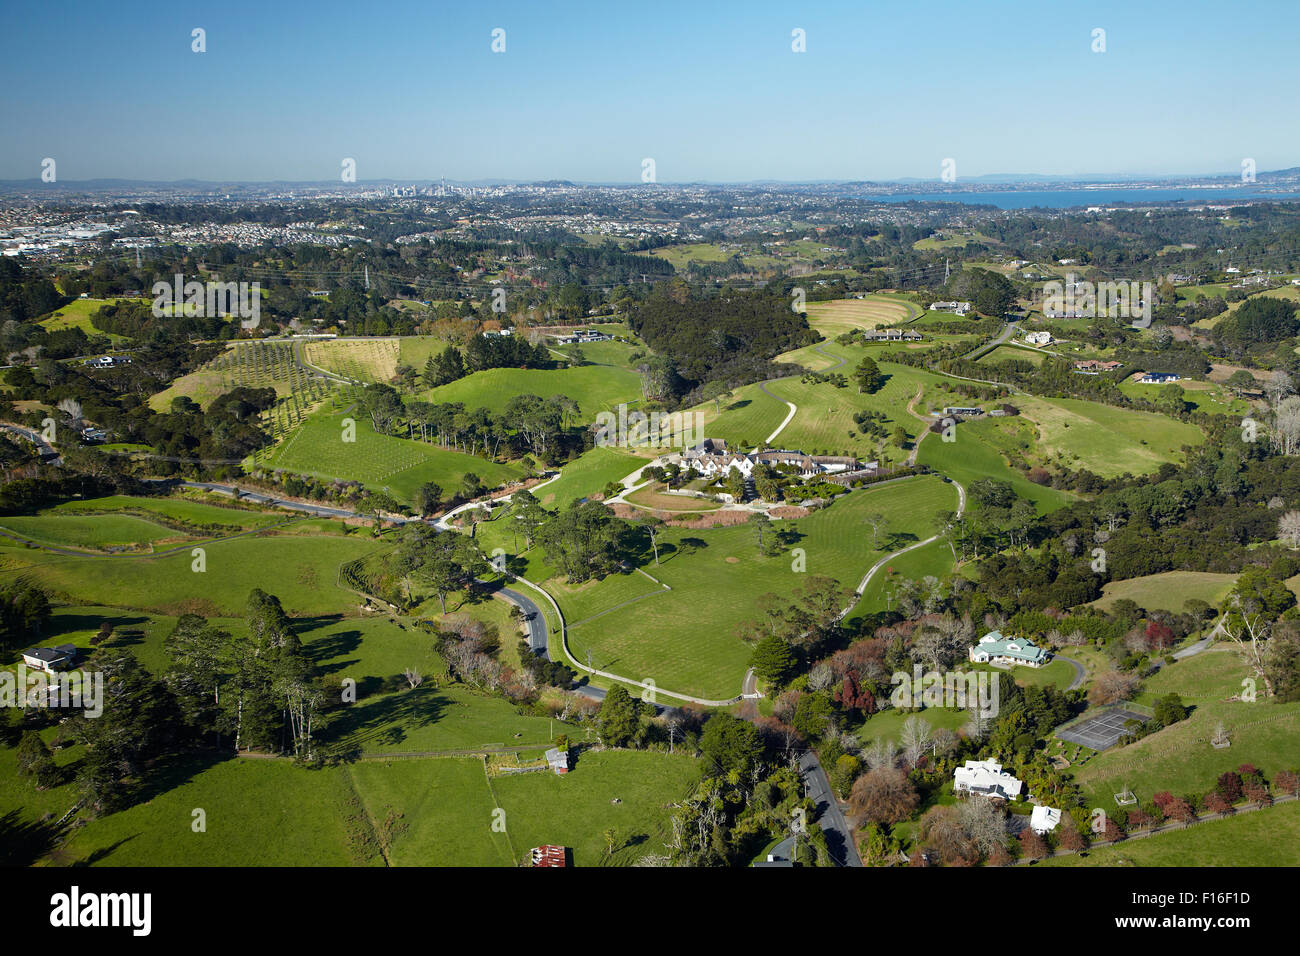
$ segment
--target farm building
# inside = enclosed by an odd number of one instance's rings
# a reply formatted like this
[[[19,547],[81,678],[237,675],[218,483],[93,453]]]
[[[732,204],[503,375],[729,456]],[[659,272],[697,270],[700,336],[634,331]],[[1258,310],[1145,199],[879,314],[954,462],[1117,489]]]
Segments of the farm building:
[[[569,762],[568,751],[557,748],[552,748],[546,751],[545,756],[549,766],[557,774],[567,774],[569,771]]]
[[[546,845],[534,848],[530,852],[531,865],[535,868],[562,868],[567,866],[567,852],[565,847],[554,845]]]

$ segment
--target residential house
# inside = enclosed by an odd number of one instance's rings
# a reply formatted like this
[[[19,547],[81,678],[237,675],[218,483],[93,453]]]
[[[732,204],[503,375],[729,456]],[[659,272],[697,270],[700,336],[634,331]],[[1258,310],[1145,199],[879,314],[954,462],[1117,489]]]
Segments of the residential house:
[[[1024,341],[1028,344],[1038,346],[1044,346],[1052,343],[1052,337],[1050,332],[1042,331],[1036,332],[1029,332],[1025,334]]]
[[[28,667],[52,673],[72,663],[76,658],[79,652],[73,644],[63,644],[48,648],[33,648],[22,652],[23,661]]]
[[[1176,373],[1153,372],[1147,372],[1138,378],[1138,382],[1142,384],[1161,384],[1174,383],[1179,381],[1179,377]]]
[[[1083,360],[1074,362],[1074,370],[1079,373],[1093,375],[1116,370],[1122,367],[1122,363],[1115,361]]]
[[[1035,667],[1040,667],[1051,658],[1050,652],[1023,638],[1006,638],[998,631],[990,631],[980,638],[978,643],[969,649],[969,658],[971,662]]]
[[[930,311],[955,313],[959,316],[963,316],[971,310],[971,303],[967,301],[942,301],[933,303],[929,306]]]
[[[954,773],[954,792],[974,794],[1011,801],[1018,800],[1024,784],[1012,775],[1002,772],[1002,765],[992,760],[967,760],[963,767],[957,768]]]
[[[1062,815],[1061,810],[1040,805],[1036,805],[1032,809],[1030,820],[1030,827],[1036,834],[1043,835],[1052,831],[1059,825]]]

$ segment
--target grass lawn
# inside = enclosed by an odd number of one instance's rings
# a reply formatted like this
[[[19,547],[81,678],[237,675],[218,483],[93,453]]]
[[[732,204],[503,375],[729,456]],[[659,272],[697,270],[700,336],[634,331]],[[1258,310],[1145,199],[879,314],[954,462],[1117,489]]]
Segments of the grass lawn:
[[[1219,773],[1252,762],[1270,779],[1279,770],[1296,766],[1295,737],[1300,728],[1300,703],[1279,704],[1260,695],[1255,703],[1224,699],[1241,692],[1246,670],[1232,648],[1220,646],[1167,667],[1146,681],[1143,694],[1153,697],[1176,690],[1193,709],[1188,718],[1127,746],[1112,748],[1092,758],[1075,776],[1091,806],[1113,807],[1113,794],[1128,786],[1145,802],[1157,791],[1168,790],[1176,794],[1203,793],[1212,788]],[[1221,721],[1232,742],[1227,749],[1214,749],[1209,742]]]
[[[1189,599],[1200,599],[1216,606],[1231,588],[1236,579],[1235,574],[1186,571],[1173,571],[1112,582],[1103,586],[1103,595],[1092,604],[1108,611],[1118,599],[1129,599],[1146,609],[1158,609],[1181,612]]]
[[[97,329],[92,325],[90,316],[104,306],[120,301],[138,301],[122,297],[105,299],[91,298],[83,299],[79,298],[37,320],[43,326],[50,331],[72,328],[80,328],[88,337],[104,336],[109,338],[115,345],[128,340],[128,337],[102,331]]]
[[[523,474],[518,468],[422,442],[376,433],[365,414],[354,409],[348,413],[322,412],[311,416],[259,463],[264,467],[329,478],[360,481],[369,488],[385,490],[399,500],[412,503],[419,487],[425,482],[434,481],[447,492],[457,489],[467,473],[475,473],[490,488]],[[356,422],[354,443],[343,442],[343,420],[350,417]]]
[[[883,740],[898,743],[901,738],[902,726],[912,713],[890,708],[873,715],[867,719],[855,733],[864,746],[868,745],[872,742]],[[953,708],[927,708],[914,713],[929,724],[932,730],[947,729],[956,731],[963,727],[970,719],[969,713],[965,710]]]
[[[944,442],[932,437],[922,443],[918,457],[920,463],[925,464],[967,486],[981,478],[991,478],[1010,483],[1017,495],[1033,502],[1041,515],[1068,504],[1075,497],[1066,492],[1031,482],[1018,471],[1012,469],[996,448],[983,437],[994,427],[994,419],[963,423],[955,431],[955,442]]]
[[[664,485],[655,482],[627,496],[625,500],[632,504],[645,508],[668,512],[696,513],[715,511],[721,508],[721,504],[708,499],[678,494],[667,494]]]
[[[886,551],[928,535],[936,512],[956,508],[956,489],[934,476],[856,491],[806,518],[774,524],[773,529],[797,536],[779,556],[767,557],[758,555],[753,530],[746,525],[702,530],[665,527],[660,536],[661,565],[643,564],[644,570],[673,590],[667,591],[641,573],[620,574],[574,586],[554,578],[537,553],[526,554],[528,578],[545,582],[569,621],[571,652],[584,663],[589,649],[594,666],[640,680],[652,679],[666,689],[712,699],[726,699],[737,693],[752,651],[736,634],[740,625],[756,616],[755,599],[769,591],[788,598],[807,578],[794,570],[793,547],[804,549],[807,575],[831,576],[848,589],[855,588],[868,567]],[[880,549],[874,551],[861,516],[877,510],[890,516],[889,536],[882,536]]]
[[[647,463],[646,459],[619,448],[599,446],[591,449],[578,458],[561,466],[559,479],[534,492],[544,507],[553,510],[566,506],[571,502],[603,491],[604,487],[611,482],[620,481]]]
[[[474,758],[356,763],[348,770],[370,816],[381,821],[391,812],[400,815],[401,830],[391,844],[390,857],[393,865],[516,865],[531,848],[547,843],[569,847],[574,866],[628,865],[650,852],[660,852],[669,837],[666,805],[682,797],[699,774],[695,759],[645,752],[609,751],[581,755],[565,777],[546,772],[492,776],[490,786],[481,760]],[[619,849],[607,860],[604,830],[614,828]],[[504,832],[493,831],[495,809],[503,809]]]
[[[1116,867],[1121,866],[1159,867],[1182,866],[1209,867],[1237,867],[1300,866],[1300,803],[1290,802],[1196,825],[1190,828],[1165,832],[1154,836],[1089,850],[1086,857],[1073,854],[1041,861],[1034,866]]]
[[[462,402],[468,410],[483,407],[497,413],[503,412],[510,400],[519,395],[532,394],[544,398],[558,394],[564,394],[579,404],[579,421],[592,422],[598,412],[616,409],[620,403],[631,405],[638,403],[641,397],[640,375],[631,369],[607,365],[585,365],[566,369],[491,369],[474,373],[455,382],[426,391],[420,396],[422,400],[439,403]]]

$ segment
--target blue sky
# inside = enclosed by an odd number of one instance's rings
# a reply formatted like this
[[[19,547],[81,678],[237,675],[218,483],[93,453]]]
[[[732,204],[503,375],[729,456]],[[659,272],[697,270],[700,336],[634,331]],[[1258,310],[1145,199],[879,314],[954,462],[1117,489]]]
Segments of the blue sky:
[[[79,2],[9,6],[0,42],[0,179],[36,178],[43,157],[55,157],[60,181],[107,177],[159,180],[337,180],[343,157],[356,159],[358,179],[564,179],[599,182],[639,181],[643,157],[654,157],[659,182],[937,178],[943,158],[954,158],[958,178],[1003,172],[1048,174],[1236,172],[1246,156],[1264,170],[1300,165],[1300,60],[1295,51],[1295,3],[1105,2],[1095,3],[857,2],[808,4],[751,2],[459,3]],[[191,29],[206,29],[207,53],[191,52]],[[791,52],[791,30],[806,30],[807,53]],[[491,30],[506,30],[506,53],[491,53]],[[1106,29],[1106,53],[1092,53],[1092,30]]]

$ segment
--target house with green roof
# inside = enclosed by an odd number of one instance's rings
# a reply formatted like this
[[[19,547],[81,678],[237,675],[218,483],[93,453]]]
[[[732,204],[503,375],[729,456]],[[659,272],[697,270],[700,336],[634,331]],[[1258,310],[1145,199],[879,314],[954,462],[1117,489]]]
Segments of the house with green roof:
[[[990,631],[980,638],[978,643],[970,648],[969,655],[970,662],[1017,666],[1039,667],[1051,659],[1051,653],[1045,649],[1038,647],[1025,638],[1007,638],[998,631]]]

